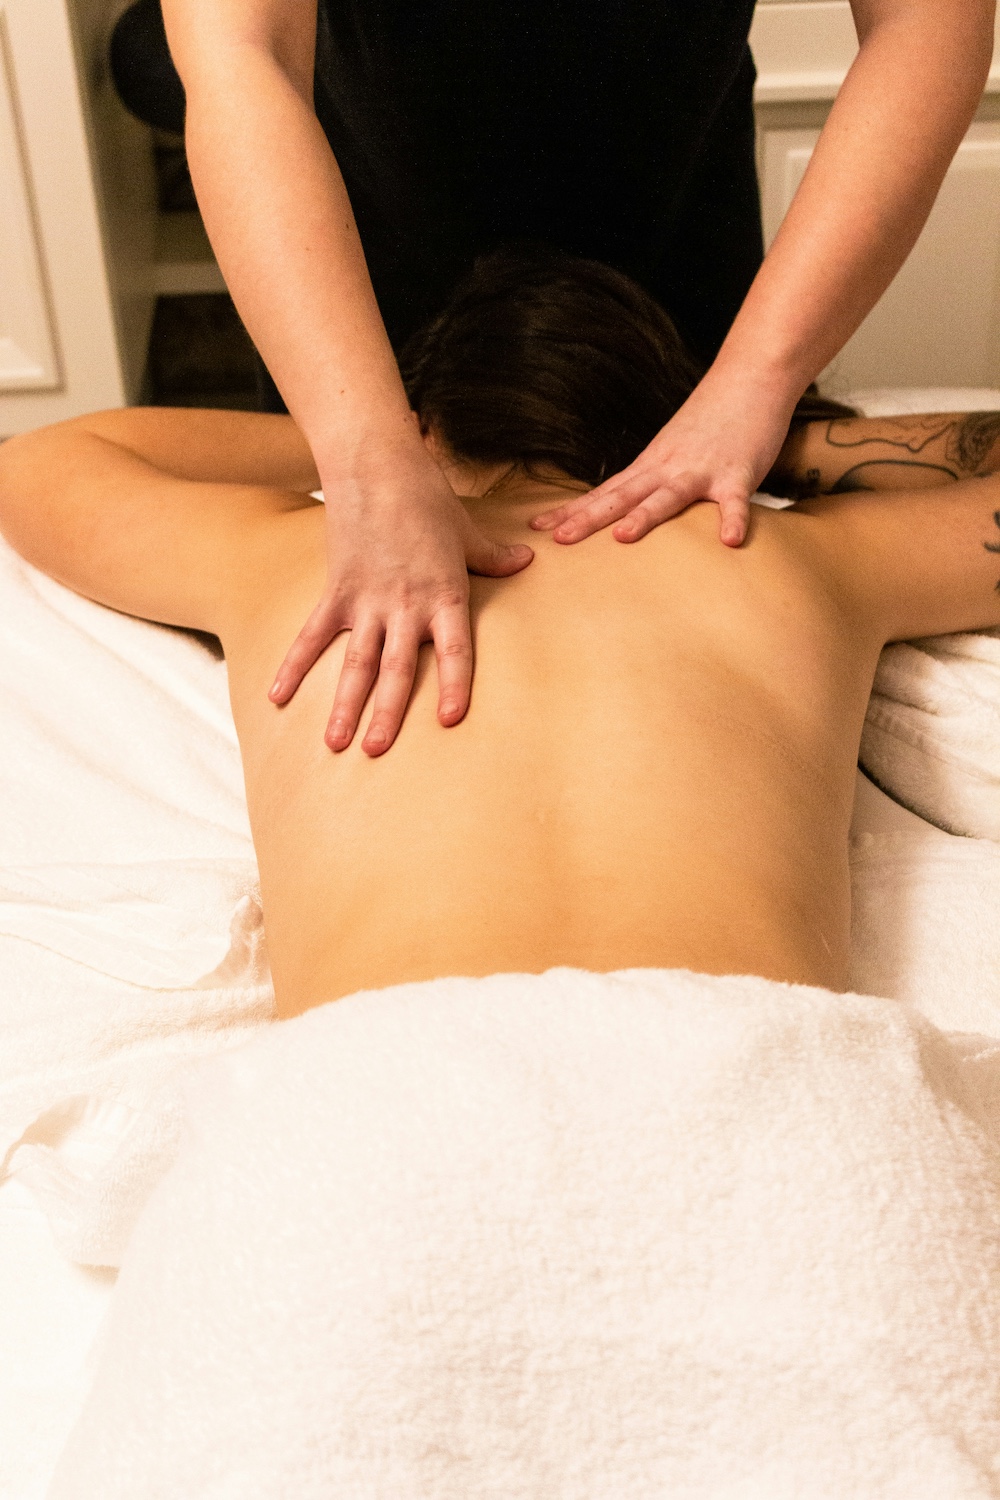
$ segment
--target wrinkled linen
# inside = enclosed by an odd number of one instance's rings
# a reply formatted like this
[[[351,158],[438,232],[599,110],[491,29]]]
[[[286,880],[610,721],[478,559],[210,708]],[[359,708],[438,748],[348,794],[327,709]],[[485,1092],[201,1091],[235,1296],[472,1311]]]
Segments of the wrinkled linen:
[[[0,829],[0,1277],[0,1495],[3,1500],[41,1500],[90,1375],[85,1356],[113,1286],[113,1274],[84,1267],[120,1253],[112,1232],[135,1213],[144,1185],[173,1140],[170,1116],[153,1103],[168,1100],[172,1075],[200,1055],[240,1043],[271,1019],[273,1005],[254,887],[256,871],[224,664],[206,641],[102,608],[41,575],[0,540],[0,784],[4,792]]]
[[[849,987],[855,991],[909,1002],[942,1030],[983,1033],[1000,1037],[1000,845],[988,839],[960,838],[947,834],[892,801],[864,777],[858,775],[849,848],[852,894]]]
[[[62,1251],[84,1263],[109,1254],[108,1224],[123,1219],[118,1195],[135,1171],[124,1164],[155,1152],[146,1108],[185,1060],[242,1042],[273,1016],[273,1001],[238,749],[222,661],[194,637],[125,616],[82,599],[32,568],[0,541],[0,781],[5,791],[0,826],[0,1183],[16,1173],[37,1187]]]
[[[275,1025],[240,1049],[202,1064],[183,1101],[186,1123],[174,1165],[157,1184],[128,1244],[91,1394],[59,1465],[49,1500],[268,1500],[291,1494],[298,1500],[490,1500],[811,1499],[987,1500],[1000,1494],[1000,1042],[946,1037],[908,1005],[753,979],[643,970],[603,976],[557,969],[546,974],[415,984],[349,998]]]

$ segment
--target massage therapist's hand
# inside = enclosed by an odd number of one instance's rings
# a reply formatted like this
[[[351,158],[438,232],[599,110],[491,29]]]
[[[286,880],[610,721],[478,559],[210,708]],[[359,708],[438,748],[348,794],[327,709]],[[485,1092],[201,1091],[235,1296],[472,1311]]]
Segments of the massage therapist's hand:
[[[773,465],[784,442],[795,401],[785,390],[771,397],[752,379],[733,380],[710,371],[676,414],[628,467],[606,480],[590,492],[532,520],[535,529],[551,531],[556,542],[575,543],[614,523],[612,535],[621,542],[633,542],[699,500],[715,501],[720,511],[720,539],[728,546],[739,547],[747,535],[750,498]]]
[[[339,633],[351,631],[325,738],[331,749],[341,751],[351,743],[373,684],[377,683],[372,717],[361,746],[372,757],[388,749],[397,735],[413,686],[421,643],[434,641],[439,677],[438,720],[445,727],[460,722],[468,708],[473,670],[468,571],[494,577],[511,576],[532,561],[532,549],[493,542],[479,531],[420,440],[370,462],[364,472],[324,477],[329,567],[325,592],[288,652],[269,695],[277,705],[288,702],[311,667]]]

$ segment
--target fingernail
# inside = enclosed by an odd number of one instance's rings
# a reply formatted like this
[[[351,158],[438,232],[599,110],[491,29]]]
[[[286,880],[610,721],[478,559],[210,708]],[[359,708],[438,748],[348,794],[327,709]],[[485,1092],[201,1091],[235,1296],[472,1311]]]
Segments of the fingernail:
[[[269,691],[268,697],[273,700],[280,695],[282,688],[281,678],[275,679],[275,681]]]
[[[382,728],[369,729],[365,739],[365,744],[374,747],[384,745],[387,738],[386,733]]]
[[[460,706],[457,702],[442,703],[440,711],[440,717],[443,721],[459,712]]]

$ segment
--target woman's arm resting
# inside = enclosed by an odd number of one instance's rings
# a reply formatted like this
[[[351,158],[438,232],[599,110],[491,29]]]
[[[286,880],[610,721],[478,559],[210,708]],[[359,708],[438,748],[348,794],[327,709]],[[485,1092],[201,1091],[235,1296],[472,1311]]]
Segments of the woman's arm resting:
[[[10,439],[0,446],[0,532],[26,560],[70,588],[111,608],[160,622],[225,635],[229,609],[267,568],[273,520],[285,512],[316,504],[301,492],[313,478],[291,421],[243,414],[130,410],[97,414]],[[284,423],[286,453],[269,449],[275,422]]]
[[[1000,474],[991,474],[942,487],[839,494],[822,501],[806,503],[798,509],[815,529],[812,540],[825,554],[843,596],[854,603],[859,619],[875,623],[880,642],[1000,627]]]
[[[771,468],[786,437],[792,410],[803,390],[848,339],[892,280],[921,231],[948,165],[972,117],[986,81],[992,53],[994,0],[851,0],[861,48],[837,98],[792,205],[715,363],[687,402],[632,465],[585,497],[538,519],[559,541],[574,542],[613,522],[617,539],[632,542],[697,499],[713,499],[720,505],[722,541],[737,546],[745,538],[749,498]]]
[[[210,410],[136,407],[95,413],[39,432],[35,437],[49,441],[54,433],[91,433],[125,449],[166,474],[197,481],[270,486],[310,493],[319,487],[319,477],[308,445],[289,416]]]
[[[323,597],[286,657],[271,694],[275,702],[286,702],[336,633],[352,630],[351,668],[341,677],[328,732],[329,744],[340,749],[350,742],[372,683],[378,678],[374,715],[364,745],[375,754],[387,748],[397,732],[413,681],[420,642],[433,638],[439,663],[441,723],[455,724],[467,710],[472,672],[467,570],[505,577],[530,562],[530,549],[496,545],[475,529],[420,440],[378,309],[344,183],[312,105],[317,0],[162,0],[168,37],[187,95],[187,142],[192,174],[210,238],[237,306],[312,451],[327,501],[329,579]]]
[[[803,501],[823,494],[936,487],[948,482],[991,474],[1000,469],[1000,412],[928,414],[882,418],[840,418],[807,423],[792,430],[763,486],[771,493]]]

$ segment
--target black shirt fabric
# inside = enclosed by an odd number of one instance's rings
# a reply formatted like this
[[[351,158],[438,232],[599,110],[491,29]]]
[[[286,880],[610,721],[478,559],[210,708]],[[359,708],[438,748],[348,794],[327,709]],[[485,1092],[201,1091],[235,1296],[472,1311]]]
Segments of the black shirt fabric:
[[[315,98],[317,113],[344,174],[382,312],[395,347],[439,308],[476,253],[508,240],[542,240],[606,262],[635,277],[670,311],[688,344],[706,360],[717,350],[761,261],[762,243],[754,158],[753,65],[747,41],[754,0],[319,0]]]

